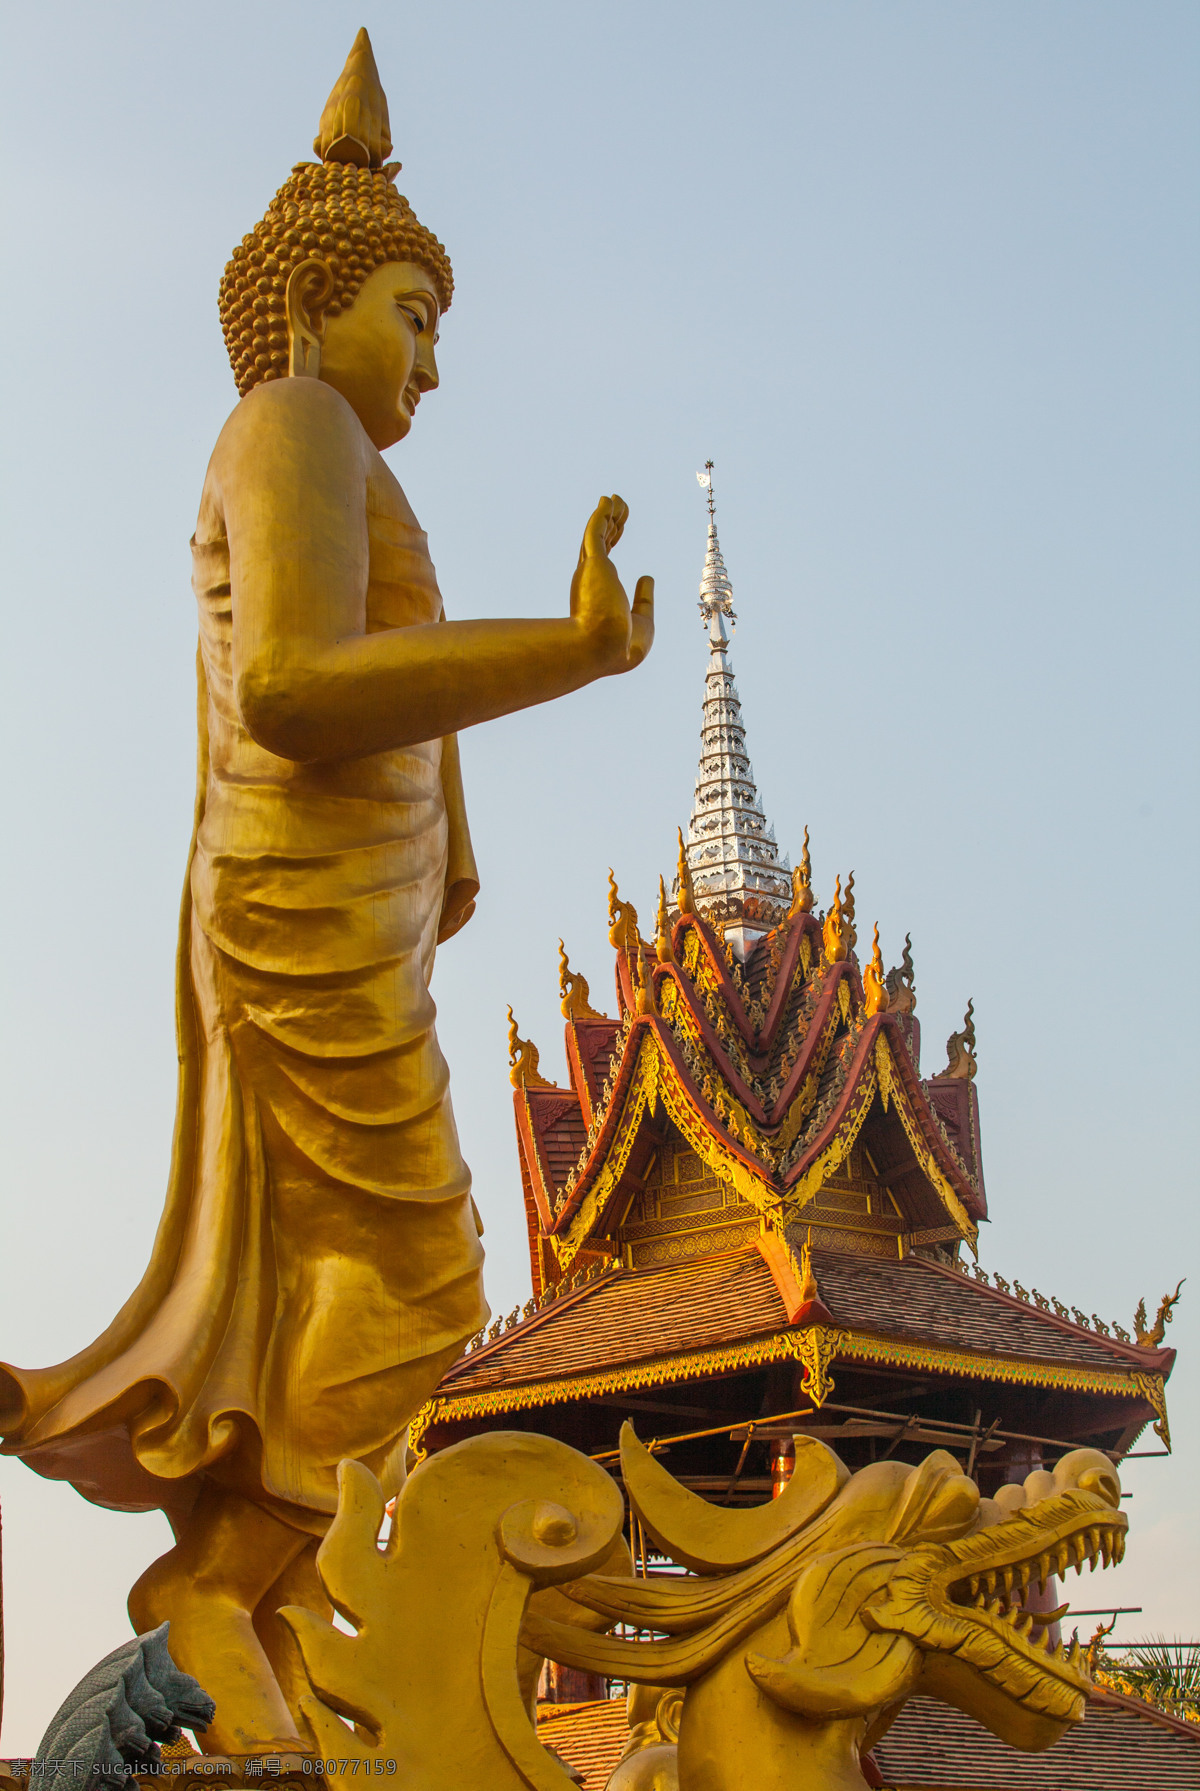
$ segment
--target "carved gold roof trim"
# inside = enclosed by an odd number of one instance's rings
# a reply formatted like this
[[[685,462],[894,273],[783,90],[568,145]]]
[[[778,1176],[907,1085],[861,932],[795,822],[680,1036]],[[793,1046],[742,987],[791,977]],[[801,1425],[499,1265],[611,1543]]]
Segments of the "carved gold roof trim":
[[[879,1031],[868,1067],[861,1073],[850,1108],[804,1174],[787,1189],[734,1153],[715,1135],[708,1112],[682,1078],[655,1031],[649,1029],[644,1035],[617,1122],[617,1131],[602,1165],[565,1230],[550,1237],[557,1262],[564,1270],[582,1248],[623,1176],[644,1111],[655,1115],[660,1098],[671,1122],[711,1171],[761,1212],[796,1216],[847,1159],[877,1094],[886,1113],[893,1103],[922,1172],[937,1194],[962,1238],[975,1250],[979,1231],[925,1140],[896,1067],[887,1034]],[[731,1100],[724,1100],[725,1128],[745,1139],[749,1151],[762,1136],[741,1106]]]
[[[862,974],[865,998],[865,1013],[869,1017],[888,1010],[890,1003],[890,996],[885,982],[884,969],[879,938],[879,925],[875,922],[872,957],[863,968]]]
[[[508,1006],[507,1013],[509,1024],[508,1044],[509,1050],[510,1080],[514,1088],[556,1088],[557,1084],[551,1083],[539,1073],[539,1052],[533,1042],[520,1038],[512,1007]]]
[[[581,973],[571,970],[563,939],[558,940],[559,954],[559,988],[562,1013],[565,1019],[595,1018],[602,1019],[608,1018],[589,1004],[590,991],[587,979]]]
[[[1009,1384],[1036,1386],[1147,1400],[1164,1429],[1168,1418],[1162,1375],[1094,1369],[924,1345],[838,1327],[816,1325],[779,1331],[731,1344],[654,1357],[581,1375],[557,1377],[470,1393],[437,1395],[418,1413],[410,1431],[410,1445],[421,1459],[423,1439],[433,1423],[464,1420],[695,1380],[715,1374],[794,1360],[807,1370],[805,1396],[822,1405],[833,1387],[828,1368],[836,1360],[876,1363]]]
[[[811,912],[814,905],[814,896],[811,880],[811,859],[809,847],[809,830],[806,825],[800,862],[792,874],[792,901],[787,918],[792,919],[801,914]]]

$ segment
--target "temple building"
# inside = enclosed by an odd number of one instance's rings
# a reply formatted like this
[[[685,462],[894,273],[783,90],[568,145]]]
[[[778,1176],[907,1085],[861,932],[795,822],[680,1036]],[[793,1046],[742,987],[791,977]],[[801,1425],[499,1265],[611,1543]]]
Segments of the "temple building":
[[[610,872],[608,905],[615,978],[613,1011],[600,1012],[560,943],[567,1079],[560,1087],[541,1072],[538,1049],[510,1025],[511,1074],[533,1297],[476,1337],[417,1421],[412,1444],[421,1456],[485,1428],[542,1430],[615,1467],[619,1429],[628,1418],[688,1487],[721,1504],[767,1501],[788,1480],[797,1432],[826,1440],[852,1470],[887,1456],[918,1462],[934,1447],[950,1450],[987,1495],[1082,1444],[1124,1456],[1170,1449],[1165,1389],[1175,1355],[1164,1343],[1171,1302],[1129,1331],[977,1266],[979,1227],[987,1220],[973,1008],[947,1043],[944,1063],[924,1064],[913,955],[885,970],[877,932],[860,951],[853,873],[821,876],[825,907],[819,907],[807,830],[794,872],[780,851],[756,787],[730,655],[734,595],[717,536],[709,467],[709,528],[699,604],[709,643],[695,799],[670,890],[661,880],[648,932]],[[1200,1785],[1200,1738],[1153,1712],[1109,1697],[1044,1759],[1018,1755],[950,1707],[914,1699],[875,1753],[881,1785]],[[544,1736],[599,1791],[625,1746],[624,1708],[602,1679],[547,1666]],[[655,1571],[656,1560],[636,1525],[629,1539],[639,1572]],[[1052,1612],[1062,1600],[1053,1577],[1027,1608]],[[1132,1761],[1157,1760],[1149,1778]]]

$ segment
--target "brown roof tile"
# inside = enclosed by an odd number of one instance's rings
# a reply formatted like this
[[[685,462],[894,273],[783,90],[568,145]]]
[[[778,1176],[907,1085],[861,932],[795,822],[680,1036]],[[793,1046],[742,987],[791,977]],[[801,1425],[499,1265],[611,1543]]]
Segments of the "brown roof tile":
[[[943,1269],[916,1255],[895,1263],[864,1257],[814,1251],[814,1259],[823,1298],[838,1322],[856,1328],[972,1350],[1087,1366],[1144,1366],[1144,1359],[1023,1303],[980,1285],[956,1271]],[[795,1249],[803,1243],[803,1227],[792,1228]]]
[[[450,1370],[442,1389],[451,1393],[597,1371],[603,1368],[669,1352],[702,1349],[736,1338],[773,1331],[785,1325],[786,1315],[767,1268],[757,1251],[730,1256],[705,1258],[686,1266],[615,1274],[540,1313],[487,1348],[463,1359]]]
[[[1030,1754],[1011,1748],[977,1722],[946,1704],[913,1697],[873,1753],[887,1786],[920,1787],[922,1791],[1101,1791],[1200,1791],[1200,1727],[1175,1722],[1132,1700],[1104,1696],[1089,1706],[1083,1722],[1072,1727],[1048,1753]],[[583,1775],[586,1791],[602,1791],[628,1739],[623,1699],[572,1706],[541,1706],[537,1734]]]
[[[1110,1791],[1200,1791],[1200,1727],[1175,1723],[1136,1701],[1104,1697],[1089,1705],[1085,1718],[1044,1754],[1026,1754],[1009,1747],[980,1724],[952,1707],[924,1698],[912,1698],[873,1752],[886,1785],[980,1791]]]
[[[786,1315],[766,1265],[756,1249],[680,1265],[614,1274],[543,1310],[484,1349],[461,1359],[448,1373],[441,1390],[448,1395],[586,1374],[667,1354],[711,1348],[785,1329]],[[914,1255],[900,1262],[814,1250],[813,1259],[822,1295],[836,1322],[852,1330],[997,1355],[1082,1366],[1161,1370],[1160,1358],[1101,1339]]]

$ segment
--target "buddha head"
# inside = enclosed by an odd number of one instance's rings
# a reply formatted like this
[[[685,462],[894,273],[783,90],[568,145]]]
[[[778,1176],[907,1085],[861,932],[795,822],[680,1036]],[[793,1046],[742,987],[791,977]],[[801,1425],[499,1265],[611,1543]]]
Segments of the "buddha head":
[[[261,220],[234,251],[222,278],[219,300],[222,327],[239,392],[243,397],[259,384],[291,375],[313,375],[335,386],[352,405],[378,448],[407,435],[420,395],[438,384],[434,350],[439,319],[450,305],[454,282],[449,259],[440,241],[422,225],[393,183],[401,164],[383,162],[392,149],[387,107],[367,31],[362,28],[323,112],[314,147],[321,161],[296,164]]]

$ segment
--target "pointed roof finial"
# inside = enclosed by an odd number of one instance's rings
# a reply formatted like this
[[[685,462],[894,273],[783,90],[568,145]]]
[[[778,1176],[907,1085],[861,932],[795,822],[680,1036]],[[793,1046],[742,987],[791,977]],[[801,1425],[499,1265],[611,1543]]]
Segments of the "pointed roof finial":
[[[973,1016],[973,998],[968,1003],[962,1030],[952,1033],[947,1042],[948,1064],[940,1075],[949,1079],[973,1079],[977,1072],[976,1043],[976,1033]]]
[[[387,103],[366,27],[360,28],[344,67],[324,107],[313,147],[323,162],[349,163],[362,168],[379,169],[392,148]]]
[[[845,922],[848,949],[853,950],[857,942],[857,935],[855,923],[855,905],[854,888],[855,874],[852,869],[848,877],[845,890],[842,895],[842,909]]]
[[[884,970],[879,938],[879,928],[876,922],[874,929],[874,936],[872,957],[864,967],[862,975],[865,995],[865,1013],[869,1017],[885,1012],[890,1004],[889,993],[885,983]]]
[[[694,887],[682,828],[678,828],[677,897],[680,914],[690,914],[695,912]]]
[[[656,954],[659,962],[664,964],[672,962],[672,945],[667,896],[664,878],[660,876],[659,885],[659,900],[656,921]]]
[[[839,874],[835,883],[835,897],[826,914],[823,926],[823,943],[826,959],[831,964],[843,961],[847,958],[849,950],[848,933],[844,908],[844,901]]]
[[[809,830],[806,825],[800,864],[792,872],[792,887],[793,897],[788,918],[794,918],[804,913],[811,912],[814,904],[814,897],[811,881],[811,860],[809,848]]]
[[[550,1088],[556,1086],[540,1074],[538,1049],[531,1041],[521,1038],[512,1007],[507,1008],[509,1026],[508,1037],[510,1080],[514,1088]]]
[[[559,986],[562,1015],[569,1021],[584,1018],[604,1018],[590,1004],[590,993],[588,981],[582,974],[571,969],[563,940],[558,940],[559,952]]]

